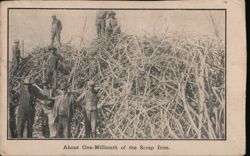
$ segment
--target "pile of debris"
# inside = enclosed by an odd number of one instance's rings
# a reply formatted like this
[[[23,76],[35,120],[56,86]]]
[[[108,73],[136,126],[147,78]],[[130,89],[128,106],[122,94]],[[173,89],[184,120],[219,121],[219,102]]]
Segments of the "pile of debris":
[[[149,35],[143,37],[122,35],[107,39],[101,38],[95,39],[91,45],[80,50],[68,45],[62,45],[58,53],[64,57],[58,80],[67,79],[71,90],[78,89],[85,86],[87,81],[91,79],[96,82],[96,86],[99,90],[98,94],[99,98],[98,108],[98,138],[127,139],[178,139],[225,138],[225,47],[223,42],[217,38],[188,33],[169,33],[158,36]],[[46,48],[39,47],[32,50],[29,56],[22,63],[16,77],[10,77],[10,86],[19,90],[22,86],[22,80],[25,76],[32,75],[38,85],[41,85],[42,79],[42,67],[44,55],[46,54]],[[76,104],[72,125],[72,137],[76,138],[80,138],[84,137],[84,114],[80,107]],[[81,93],[75,93],[76,98]]]

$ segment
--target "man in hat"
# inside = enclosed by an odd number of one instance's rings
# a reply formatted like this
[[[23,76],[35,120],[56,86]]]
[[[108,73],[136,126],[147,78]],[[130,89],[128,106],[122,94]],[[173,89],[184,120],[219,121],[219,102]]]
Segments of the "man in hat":
[[[29,78],[25,78],[24,83],[24,87],[20,93],[19,106],[18,110],[17,125],[17,130],[18,138],[23,138],[23,134],[25,125],[27,122],[27,137],[31,139],[33,130],[32,128],[34,120],[35,108],[35,99],[38,98],[44,100],[50,100],[48,97],[40,93],[36,88],[32,86],[33,81]]]
[[[106,30],[105,30],[108,36],[111,36],[116,34],[120,34],[121,32],[120,26],[121,27],[119,23],[118,22],[117,18],[115,17],[116,15],[117,14],[113,11],[109,11],[107,17],[108,15],[106,22]]]
[[[51,44],[53,47],[54,41],[55,37],[56,38],[60,46],[61,46],[61,42],[60,38],[61,40],[60,36],[62,28],[62,24],[60,20],[55,16],[57,15],[53,15],[52,18],[52,22],[51,37]]]
[[[96,132],[97,114],[97,107],[98,99],[97,92],[94,87],[95,85],[94,81],[90,80],[87,84],[87,89],[77,98],[77,102],[79,102],[84,96],[84,100],[83,103],[85,104],[85,108],[84,109],[86,113],[85,126],[85,132],[86,137],[96,138]]]
[[[15,74],[16,73],[18,68],[19,68],[20,60],[21,58],[22,60],[21,55],[19,44],[19,40],[15,40],[14,42],[14,46],[12,47],[13,57],[12,56],[13,60],[13,73]]]
[[[99,37],[105,34],[105,25],[106,21],[107,11],[101,10],[97,12],[96,20],[96,24],[97,34]]]
[[[71,125],[71,121],[73,113],[74,98],[68,91],[68,85],[66,82],[62,82],[64,83],[61,83],[61,94],[59,97],[55,98],[55,105],[53,109],[54,118],[57,120],[56,129],[57,127],[57,132],[56,137],[61,138],[70,138]]]
[[[49,48],[50,53],[47,60],[46,65],[46,80],[48,84],[49,84],[51,88],[52,86],[52,95],[57,87],[57,73],[59,62],[59,61],[63,59],[56,53],[57,49],[58,48],[52,47]]]

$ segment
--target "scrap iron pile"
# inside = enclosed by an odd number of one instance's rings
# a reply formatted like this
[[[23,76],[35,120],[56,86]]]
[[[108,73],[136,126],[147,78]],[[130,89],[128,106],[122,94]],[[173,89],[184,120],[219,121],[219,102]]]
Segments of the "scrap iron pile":
[[[60,72],[58,79],[67,79],[70,85],[71,90],[78,89],[86,86],[86,82],[91,79],[96,82],[96,87],[99,91],[98,116],[98,138],[127,139],[182,139],[225,138],[225,58],[224,43],[217,38],[188,33],[170,33],[160,36],[149,35],[143,37],[124,35],[109,39],[100,38],[93,41],[91,45],[80,50],[75,49],[69,45],[64,45],[59,49],[58,53],[63,56],[62,68],[64,72]],[[42,78],[42,64],[46,48],[35,48],[23,62],[16,76],[11,79],[12,86],[19,90],[22,86],[21,82],[22,78],[29,75],[33,76],[36,83],[41,86]],[[78,103],[75,108],[72,126],[72,137],[76,138],[80,138],[84,137],[84,114],[81,107]],[[76,98],[81,93],[74,93]]]

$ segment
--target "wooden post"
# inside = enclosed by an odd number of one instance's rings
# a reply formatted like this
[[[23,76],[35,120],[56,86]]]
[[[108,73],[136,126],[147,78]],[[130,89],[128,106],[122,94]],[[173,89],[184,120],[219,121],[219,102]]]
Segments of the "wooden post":
[[[43,76],[42,74],[43,78],[42,76],[42,81],[45,81],[45,62],[46,64],[45,57],[45,53],[43,53],[43,62],[42,66]]]
[[[21,45],[22,51],[22,56],[24,59],[24,41],[22,39],[22,47]]]

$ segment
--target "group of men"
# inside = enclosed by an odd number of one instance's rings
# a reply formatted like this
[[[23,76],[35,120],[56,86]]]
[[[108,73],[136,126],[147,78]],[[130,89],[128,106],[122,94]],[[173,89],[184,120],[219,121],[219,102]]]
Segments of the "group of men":
[[[75,98],[74,91],[69,90],[69,84],[66,82],[62,82],[60,86],[57,90],[57,94],[53,97],[51,95],[51,91],[47,82],[43,82],[43,89],[39,90],[36,85],[31,78],[27,77],[23,82],[24,86],[17,96],[16,92],[12,91],[11,96],[10,107],[9,111],[10,115],[9,126],[11,133],[12,138],[23,138],[25,126],[27,126],[27,138],[70,138],[71,127],[71,123],[73,115],[75,105],[79,105],[83,108],[83,112],[85,115],[84,124],[85,122],[85,137],[90,138],[88,137],[95,138],[96,136],[97,110],[97,105],[98,101],[97,92],[94,81],[91,80],[87,82],[86,88],[80,88],[81,92],[79,97]],[[40,113],[43,113],[48,120],[45,124],[49,129],[49,132],[44,132],[43,128],[44,125],[41,126],[41,130],[37,130],[35,133],[33,132],[35,119],[35,115],[39,117]],[[14,108],[18,105],[17,112],[17,121],[15,121]],[[39,109],[36,108],[37,105],[40,105]]]
[[[96,29],[98,37],[105,36],[109,37],[114,35],[121,34],[121,26],[118,22],[117,18],[116,17],[116,13],[113,11],[112,11],[101,10],[97,12],[96,21]],[[54,47],[54,43],[56,38],[60,48],[61,46],[61,38],[62,24],[61,20],[56,17],[56,15],[53,15],[52,17],[51,36],[51,41],[50,46],[53,47]],[[22,59],[21,54],[19,42],[19,40],[15,40],[14,42],[14,46],[12,47],[13,55],[13,69],[14,73],[18,70],[19,66],[20,63]],[[56,76],[51,73],[53,72],[50,72],[50,77],[53,77]]]
[[[55,37],[57,40],[61,48],[61,39],[62,23],[54,14],[52,17],[51,42],[49,48],[49,55],[44,61],[44,71],[42,85],[42,90],[38,85],[34,83],[31,77],[26,77],[23,82],[23,87],[21,91],[17,93],[13,88],[10,93],[9,122],[9,126],[12,138],[23,138],[25,127],[26,125],[27,138],[71,138],[71,122],[73,115],[73,109],[76,104],[82,106],[85,117],[84,121],[85,125],[85,137],[96,138],[96,125],[98,116],[97,111],[98,96],[97,95],[98,92],[95,88],[95,82],[91,80],[88,81],[85,88],[78,89],[81,93],[70,90],[68,82],[64,80],[58,88],[57,75],[60,64],[63,59],[59,53],[58,55],[58,50],[54,45]],[[102,11],[102,10],[97,13],[96,24],[98,38],[105,35],[110,36],[116,34],[120,34],[121,32],[120,26],[115,16],[117,14],[113,11]],[[18,71],[20,62],[22,59],[19,46],[19,41],[16,40],[12,49],[13,53],[14,75]],[[47,123],[42,122],[41,131],[34,133],[35,116],[40,116],[42,113],[47,119]],[[49,131],[45,135],[44,128],[47,127],[43,125],[47,125]],[[17,119],[16,121],[15,112],[17,106]],[[44,120],[41,118],[37,118],[37,120]],[[38,105],[43,106],[37,109]],[[76,97],[77,93],[80,96]]]
[[[52,17],[52,21],[51,36],[51,40],[50,47],[54,47],[54,42],[56,37],[59,46],[61,46],[61,38],[62,24],[60,20],[58,19],[57,19],[56,15],[53,15]],[[13,56],[12,55],[13,70],[13,74],[15,75],[19,68],[19,66],[21,62],[22,59],[23,61],[22,55],[21,57],[21,52],[20,47],[19,40],[15,40],[12,48],[12,52]],[[51,74],[50,76],[52,76]]]
[[[105,37],[103,36],[109,37],[113,35],[121,34],[121,26],[118,22],[117,18],[116,17],[116,13],[113,11],[111,11],[101,10],[97,12],[96,21],[96,29],[98,37]],[[54,43],[55,38],[56,38],[59,44],[60,47],[61,45],[61,38],[62,24],[60,20],[55,16],[57,15],[53,15],[52,17],[52,21],[51,38],[51,45],[55,44]]]
[[[116,17],[116,13],[113,11],[109,11],[101,10],[97,13],[96,22],[97,34],[100,38],[100,36],[105,36],[110,37],[108,36],[116,35],[121,33],[121,27]]]
[[[96,21],[96,29],[98,37],[105,37],[103,36],[109,37],[114,35],[121,34],[121,26],[118,22],[117,18],[116,17],[116,13],[113,11],[111,11],[101,10],[97,12]],[[60,47],[61,45],[61,40],[62,22],[55,16],[57,15],[53,15],[52,17],[52,21],[51,38],[51,45],[55,44],[54,43],[55,38],[56,38],[59,44]]]

